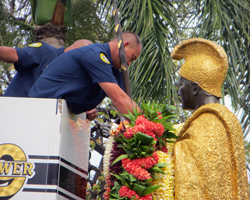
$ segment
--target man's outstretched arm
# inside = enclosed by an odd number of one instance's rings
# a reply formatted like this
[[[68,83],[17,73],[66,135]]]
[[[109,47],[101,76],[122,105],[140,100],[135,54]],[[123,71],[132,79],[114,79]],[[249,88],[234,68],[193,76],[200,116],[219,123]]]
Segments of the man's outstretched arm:
[[[99,84],[102,89],[104,90],[115,106],[121,115],[122,114],[128,114],[128,109],[132,114],[133,112],[133,108],[137,109],[138,113],[140,110],[139,108],[133,100],[131,100],[129,96],[120,88],[118,84],[114,83],[106,82],[100,82]]]
[[[4,62],[11,63],[17,63],[18,61],[18,57],[16,49],[12,48],[13,47],[0,46],[0,60]]]

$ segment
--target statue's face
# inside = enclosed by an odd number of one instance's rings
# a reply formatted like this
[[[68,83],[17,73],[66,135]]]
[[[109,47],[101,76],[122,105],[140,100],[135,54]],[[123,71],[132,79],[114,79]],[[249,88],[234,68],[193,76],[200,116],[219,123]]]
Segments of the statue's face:
[[[182,77],[181,76],[178,83],[180,87],[178,91],[178,96],[182,97],[181,98],[182,108],[185,109],[189,110],[193,110],[195,109],[195,105],[196,101],[194,93],[193,82],[190,81]]]

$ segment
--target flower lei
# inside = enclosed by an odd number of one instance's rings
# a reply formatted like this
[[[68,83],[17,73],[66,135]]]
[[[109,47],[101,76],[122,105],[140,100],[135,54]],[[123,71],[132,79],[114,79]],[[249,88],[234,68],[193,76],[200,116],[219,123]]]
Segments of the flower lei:
[[[162,183],[163,179],[170,176],[172,177],[172,186],[170,190],[171,195],[166,194],[174,198],[174,187],[173,160],[167,159],[168,149],[169,151],[168,145],[173,143],[177,136],[173,133],[175,130],[172,125],[171,121],[176,117],[170,110],[175,108],[171,106],[153,103],[149,102],[147,104],[143,102],[142,107],[143,112],[137,113],[134,109],[134,114],[130,113],[126,116],[131,122],[125,121],[119,124],[116,128],[111,130],[111,139],[106,148],[104,159],[104,172],[107,183],[104,195],[105,200],[119,199],[120,200],[126,200],[130,199],[135,200],[151,200],[158,196],[156,192],[166,190],[165,183]],[[169,169],[173,169],[170,175],[169,173]],[[165,199],[162,193],[160,197]],[[169,184],[166,185],[169,189]]]

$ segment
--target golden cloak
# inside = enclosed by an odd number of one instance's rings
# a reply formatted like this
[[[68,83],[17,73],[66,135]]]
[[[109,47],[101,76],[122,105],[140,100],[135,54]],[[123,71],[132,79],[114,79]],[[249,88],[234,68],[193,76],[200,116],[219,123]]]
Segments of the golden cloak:
[[[241,126],[235,115],[224,106],[216,103],[203,105],[198,109],[188,118],[179,134],[179,138],[176,142],[174,148],[175,172],[175,199],[195,200],[216,199],[240,199],[244,200],[249,199],[249,193],[247,176],[246,171],[246,167],[244,141]]]

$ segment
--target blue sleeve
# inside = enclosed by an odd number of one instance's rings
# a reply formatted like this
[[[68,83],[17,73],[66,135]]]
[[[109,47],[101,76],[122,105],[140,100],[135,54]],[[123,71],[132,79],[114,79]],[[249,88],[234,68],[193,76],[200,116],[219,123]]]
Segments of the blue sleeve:
[[[106,62],[101,59],[99,53],[92,55],[94,54],[89,53],[84,56],[81,61],[82,62],[82,66],[87,70],[92,79],[93,83],[104,82],[109,82],[118,84],[118,83],[112,71],[112,66],[108,60]]]
[[[45,45],[43,44],[39,47],[32,47],[28,46],[24,48],[16,48],[17,53],[18,57],[18,63],[16,63],[14,64],[16,71],[20,72],[22,71],[31,70],[39,66],[39,65],[42,61],[44,57],[43,55],[46,51]]]

